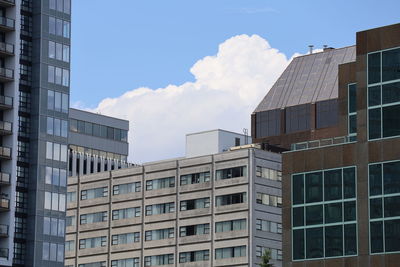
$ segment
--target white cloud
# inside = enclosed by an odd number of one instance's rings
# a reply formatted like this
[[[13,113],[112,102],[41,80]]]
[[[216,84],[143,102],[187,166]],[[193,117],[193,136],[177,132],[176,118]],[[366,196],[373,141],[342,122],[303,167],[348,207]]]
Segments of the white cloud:
[[[138,88],[127,92],[120,97],[103,99],[93,111],[129,120],[130,124],[129,142],[130,146],[130,161],[137,163],[184,156],[185,134],[200,131],[219,128],[239,132],[244,128],[250,129],[250,115],[255,108],[285,68],[289,62],[286,56],[270,46],[266,40],[257,35],[238,35],[227,40],[220,45],[217,55],[205,57],[194,64],[190,71],[195,76],[195,81],[177,85],[170,85],[166,87],[153,90],[149,88]]]

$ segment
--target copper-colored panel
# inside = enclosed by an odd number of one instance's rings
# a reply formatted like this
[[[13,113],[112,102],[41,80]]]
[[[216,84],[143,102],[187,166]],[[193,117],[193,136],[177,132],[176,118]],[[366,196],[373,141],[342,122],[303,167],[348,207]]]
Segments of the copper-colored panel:
[[[305,167],[304,171],[306,171],[319,170],[323,168],[323,149],[314,149],[312,150],[308,150],[307,153],[304,153],[305,163]]]
[[[369,162],[380,162],[382,159],[382,147],[380,142],[376,141],[374,142],[368,142],[368,146]]]
[[[338,267],[343,266],[343,259],[341,258],[338,258],[334,259],[327,259],[325,262],[325,267]]]
[[[400,266],[400,253],[395,253],[397,254],[389,254],[385,255],[385,265],[383,266],[390,267],[396,267]]]
[[[381,140],[382,146],[382,161],[393,160],[399,159],[400,157],[400,138],[395,138],[391,139]]]
[[[341,145],[336,145],[338,146],[334,146],[328,147],[323,149],[323,161],[324,161],[323,165],[324,169],[334,168],[343,166],[342,154],[343,152],[343,146]]]
[[[346,144],[348,145],[343,145],[343,166],[351,166],[356,164],[356,155],[355,150],[356,152],[356,144]]]

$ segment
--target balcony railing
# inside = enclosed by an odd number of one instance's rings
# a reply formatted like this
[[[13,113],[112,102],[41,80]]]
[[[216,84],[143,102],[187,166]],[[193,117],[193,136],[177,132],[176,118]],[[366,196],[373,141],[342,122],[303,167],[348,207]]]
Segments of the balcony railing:
[[[8,237],[9,231],[9,227],[8,225],[0,224],[0,237]]]
[[[8,259],[9,249],[7,248],[0,248],[0,258],[4,258]]]
[[[12,132],[12,124],[11,122],[1,121],[0,122],[0,135],[4,135],[11,134]]]
[[[0,184],[10,184],[10,174],[8,173],[0,172]]]
[[[11,158],[11,149],[7,147],[1,147],[0,145],[0,157],[5,158]]]
[[[314,140],[305,142],[297,143],[291,145],[291,151],[304,150],[322,147],[336,145],[344,144],[348,143],[355,142],[354,137],[347,136],[344,136],[340,137],[336,137],[318,140]]]
[[[13,104],[13,98],[11,97],[0,95],[0,107],[1,109],[12,108]]]
[[[1,42],[0,43],[0,53],[4,53],[12,55],[13,53],[14,55],[14,45],[9,43]]]
[[[4,68],[0,68],[0,79],[5,80],[12,80],[14,77],[14,71],[12,69]]]
[[[8,18],[4,17],[0,17],[0,26],[4,28],[5,26],[5,28],[9,28],[10,30],[14,29],[15,25],[15,20],[13,19]]]
[[[2,196],[1,198],[0,196],[0,209],[3,210],[9,210],[10,199],[9,201],[9,199]]]
[[[15,5],[15,0],[0,0],[0,5],[10,6]]]

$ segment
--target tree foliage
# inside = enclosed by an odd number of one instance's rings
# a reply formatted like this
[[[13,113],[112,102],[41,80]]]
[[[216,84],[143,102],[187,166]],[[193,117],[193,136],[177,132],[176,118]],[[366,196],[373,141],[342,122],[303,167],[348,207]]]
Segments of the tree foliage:
[[[271,251],[267,249],[265,249],[262,256],[261,255],[261,260],[260,267],[273,267],[273,264],[269,262],[271,259]]]

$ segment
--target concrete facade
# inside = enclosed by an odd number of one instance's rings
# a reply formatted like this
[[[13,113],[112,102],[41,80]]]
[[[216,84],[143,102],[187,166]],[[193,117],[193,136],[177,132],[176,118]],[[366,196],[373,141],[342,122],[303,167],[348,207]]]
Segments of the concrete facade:
[[[271,249],[274,258],[273,262],[277,267],[281,266],[281,183],[280,179],[281,155],[253,148],[249,148],[199,157],[148,163],[142,166],[70,178],[68,182],[69,199],[67,213],[66,255],[65,266],[83,267],[87,264],[95,264],[89,266],[124,266],[129,259],[129,266],[257,266],[263,249]],[[94,188],[100,188],[101,196],[87,199]],[[128,193],[122,195],[124,185],[130,184],[131,188]],[[87,218],[97,218],[95,223],[87,223]],[[91,248],[86,248],[89,241],[96,245]]]

